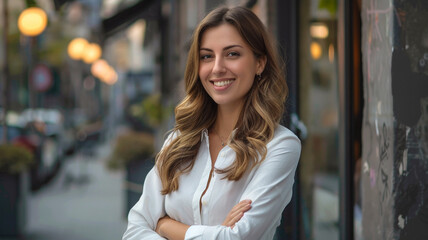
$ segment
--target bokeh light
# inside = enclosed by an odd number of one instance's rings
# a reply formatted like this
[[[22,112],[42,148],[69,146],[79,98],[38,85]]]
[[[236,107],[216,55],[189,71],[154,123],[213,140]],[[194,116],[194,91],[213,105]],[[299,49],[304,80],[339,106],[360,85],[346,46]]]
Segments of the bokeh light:
[[[18,27],[21,33],[28,36],[36,36],[42,33],[46,27],[48,19],[46,13],[41,8],[35,7],[25,9],[19,16],[18,21]]]
[[[69,57],[75,60],[79,60],[82,59],[86,46],[89,44],[87,40],[83,38],[75,38],[69,43],[67,51],[68,51],[68,55],[71,56]]]

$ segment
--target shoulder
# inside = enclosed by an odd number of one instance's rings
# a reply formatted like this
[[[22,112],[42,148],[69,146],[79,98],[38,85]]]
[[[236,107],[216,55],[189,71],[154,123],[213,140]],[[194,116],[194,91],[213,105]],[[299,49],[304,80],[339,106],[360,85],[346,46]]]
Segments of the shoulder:
[[[271,141],[267,145],[267,159],[274,156],[279,155],[287,155],[296,161],[299,159],[301,150],[301,142],[299,138],[290,130],[284,126],[278,125],[274,132],[274,136]]]
[[[291,145],[292,147],[299,148],[300,150],[301,144],[300,139],[290,130],[282,125],[278,125],[275,130],[273,139],[267,144],[267,148],[279,145]]]

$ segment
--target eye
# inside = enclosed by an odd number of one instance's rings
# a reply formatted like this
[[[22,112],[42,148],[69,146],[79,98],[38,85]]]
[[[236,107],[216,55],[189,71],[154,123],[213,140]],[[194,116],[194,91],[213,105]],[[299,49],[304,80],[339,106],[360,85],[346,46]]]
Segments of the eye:
[[[211,56],[213,55],[207,54],[200,54],[200,59],[202,60],[206,60],[213,57]]]
[[[213,54],[211,52],[207,51],[200,51],[199,54],[199,59],[202,60],[207,60],[211,58],[213,58]]]
[[[240,53],[235,51],[231,51],[233,52],[230,52],[226,55],[229,57],[236,57],[240,56]]]

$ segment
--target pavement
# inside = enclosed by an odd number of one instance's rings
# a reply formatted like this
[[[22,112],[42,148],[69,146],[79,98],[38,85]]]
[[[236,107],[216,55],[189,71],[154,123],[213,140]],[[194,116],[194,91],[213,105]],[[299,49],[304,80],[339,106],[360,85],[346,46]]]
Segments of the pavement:
[[[126,220],[124,192],[123,187],[124,171],[118,171],[112,172],[105,167],[105,162],[111,151],[111,147],[109,141],[98,145],[87,151],[77,153],[65,161],[58,175],[51,183],[35,193],[30,194],[28,201],[26,235],[18,239],[35,240],[98,240],[121,239],[127,224]],[[0,238],[0,240],[16,240],[12,239]]]

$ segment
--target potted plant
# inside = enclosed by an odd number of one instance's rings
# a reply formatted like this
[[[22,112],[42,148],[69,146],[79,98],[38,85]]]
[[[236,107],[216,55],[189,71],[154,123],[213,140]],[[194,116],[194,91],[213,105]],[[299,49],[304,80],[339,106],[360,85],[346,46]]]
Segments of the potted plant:
[[[0,147],[0,213],[0,237],[5,236],[17,236],[23,234],[26,217],[26,196],[28,192],[28,179],[25,173],[33,162],[33,154],[24,146],[8,144],[2,144]]]
[[[142,192],[142,188],[146,175],[154,165],[154,138],[152,134],[142,132],[130,131],[132,130],[121,134],[116,138],[112,153],[107,162],[107,167],[113,170],[122,169],[126,169],[125,188],[125,195],[126,199],[125,208],[125,217],[130,209],[138,200]]]

